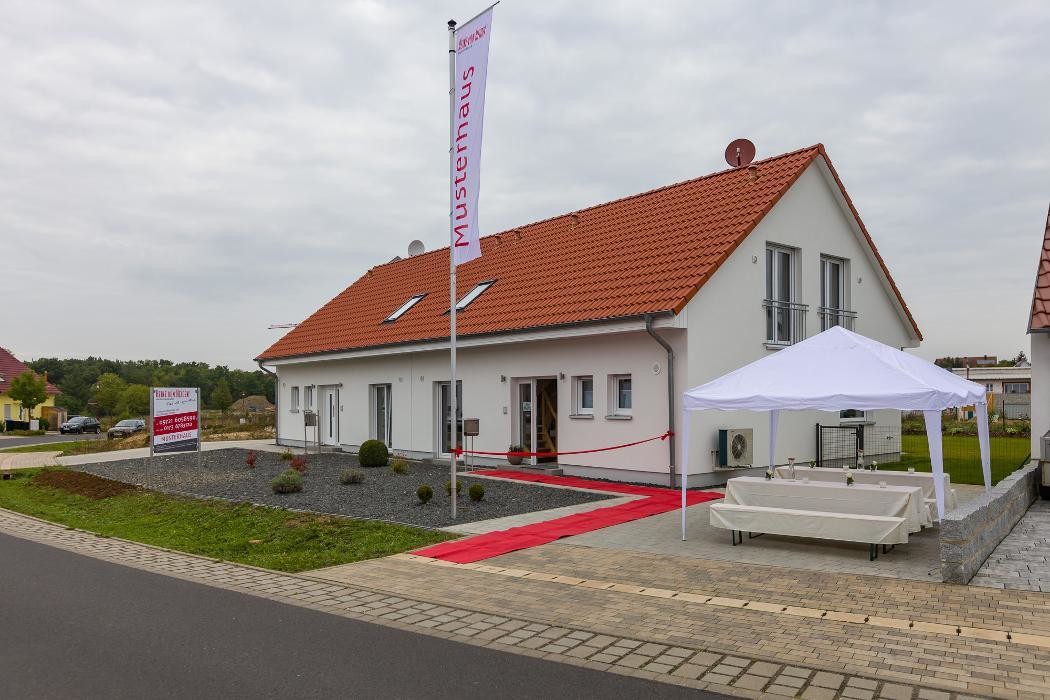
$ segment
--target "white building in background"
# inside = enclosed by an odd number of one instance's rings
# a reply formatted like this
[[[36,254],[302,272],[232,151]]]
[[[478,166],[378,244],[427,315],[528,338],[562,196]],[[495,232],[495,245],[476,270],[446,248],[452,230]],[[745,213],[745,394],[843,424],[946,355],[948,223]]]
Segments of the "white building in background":
[[[999,367],[974,367],[952,368],[952,372],[984,386],[989,396],[989,411],[994,414],[1001,415],[1005,413],[1005,417],[1011,419],[1026,418],[1030,416],[1030,405],[1032,374],[1031,365],[1026,362],[1023,366]],[[959,419],[973,420],[976,408],[969,406],[956,408]]]
[[[1044,454],[1042,447],[1042,438],[1050,429],[1050,212],[1048,214],[1034,288],[1028,331],[1031,337],[1031,414],[1032,456],[1036,459],[1050,456]],[[1050,469],[1045,468],[1044,477],[1050,477]],[[1044,485],[1050,485],[1050,478],[1044,478]]]
[[[662,436],[680,419],[680,393],[836,324],[897,347],[917,347],[922,336],[825,152],[819,145],[484,237],[482,257],[459,268],[459,388],[463,417],[481,419],[474,449],[500,453],[517,443],[532,451],[560,451],[557,464],[565,473],[653,483],[673,483],[679,467],[672,440],[656,440],[621,450],[567,454]],[[441,249],[375,267],[257,357],[278,375],[278,441],[299,446],[304,440],[304,409],[318,413],[317,437],[322,444],[353,451],[367,438],[381,439],[395,450],[416,457],[440,458],[449,452],[448,249]],[[736,461],[764,465],[768,459],[766,415],[711,412],[691,415],[690,484],[717,483],[739,471],[720,467],[719,429],[741,429],[754,442]],[[815,425],[864,422],[900,428],[898,411],[844,416],[808,411],[782,414],[775,462],[815,457]],[[480,464],[507,464],[500,456],[478,460]],[[315,440],[314,428],[305,428],[307,440]]]

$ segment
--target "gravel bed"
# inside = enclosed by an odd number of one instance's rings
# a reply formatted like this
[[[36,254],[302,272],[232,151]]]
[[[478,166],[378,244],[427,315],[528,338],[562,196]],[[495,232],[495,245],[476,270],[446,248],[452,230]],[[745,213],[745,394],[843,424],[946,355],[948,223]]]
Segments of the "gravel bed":
[[[335,453],[309,455],[302,493],[273,494],[270,485],[271,480],[289,465],[275,453],[258,451],[255,469],[246,468],[245,460],[248,451],[239,447],[203,452],[200,468],[197,453],[157,456],[147,472],[149,459],[131,459],[75,466],[73,469],[128,483],[141,484],[158,491],[184,493],[355,517],[380,519],[434,528],[603,500],[614,496],[459,475],[464,484],[457,504],[458,516],[456,522],[450,518],[450,503],[443,486],[449,477],[448,466],[410,461],[408,474],[394,474],[387,467],[364,469],[365,481],[359,484],[340,484],[339,477],[346,468],[360,468],[355,454]],[[432,487],[434,495],[428,505],[421,505],[415,494],[417,487],[425,483]],[[472,483],[481,483],[485,489],[484,499],[479,504],[470,500],[466,492]]]

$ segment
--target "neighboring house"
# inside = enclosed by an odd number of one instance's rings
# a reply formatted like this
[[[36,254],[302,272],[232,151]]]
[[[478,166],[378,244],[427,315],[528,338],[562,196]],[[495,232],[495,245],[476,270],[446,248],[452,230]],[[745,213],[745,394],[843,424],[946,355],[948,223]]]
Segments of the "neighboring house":
[[[43,404],[35,408],[31,416],[18,402],[7,395],[13,379],[30,370],[30,368],[20,361],[11,353],[4,348],[0,347],[0,420],[28,421],[35,418],[48,417],[49,409],[55,409],[54,398],[61,393],[58,388],[48,382],[46,385],[47,399]]]
[[[1004,414],[1008,418],[1029,418],[1032,372],[1031,366],[994,367],[967,367],[951,369],[954,373],[984,386],[989,396],[989,411]],[[974,406],[957,408],[957,414],[960,419],[972,419],[974,414]]]
[[[502,453],[514,442],[531,451],[583,451],[662,435],[680,416],[680,396],[683,391],[837,324],[897,347],[917,347],[922,336],[821,144],[773,158],[562,215],[482,238],[483,257],[458,268],[458,371],[461,417],[481,419],[475,449]],[[448,455],[451,433],[448,338],[449,264],[447,248],[376,266],[256,358],[278,374],[278,442],[290,445],[303,444],[305,410],[318,411],[320,442],[352,451],[368,438],[381,439],[397,451],[421,458]],[[669,440],[658,440],[622,450],[562,456],[557,463],[566,473],[667,484],[679,460]],[[702,412],[691,416],[690,484],[723,482],[728,471],[716,469],[719,428],[753,428],[755,466],[768,460],[766,415]],[[776,461],[814,458],[814,424],[875,422],[899,433],[899,411],[835,414],[807,411],[782,414]],[[499,459],[476,459],[476,463],[506,463]]]
[[[1044,456],[1041,443],[1043,435],[1050,430],[1050,212],[1048,214],[1035,282],[1028,329],[1031,339],[1031,419],[1032,451],[1033,457]]]

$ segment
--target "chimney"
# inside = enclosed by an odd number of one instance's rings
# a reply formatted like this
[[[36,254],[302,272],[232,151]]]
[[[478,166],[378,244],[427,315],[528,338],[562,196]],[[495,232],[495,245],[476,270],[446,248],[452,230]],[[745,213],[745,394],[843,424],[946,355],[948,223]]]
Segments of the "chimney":
[[[756,165],[753,164],[748,166],[749,178],[752,183],[758,180],[758,170]]]

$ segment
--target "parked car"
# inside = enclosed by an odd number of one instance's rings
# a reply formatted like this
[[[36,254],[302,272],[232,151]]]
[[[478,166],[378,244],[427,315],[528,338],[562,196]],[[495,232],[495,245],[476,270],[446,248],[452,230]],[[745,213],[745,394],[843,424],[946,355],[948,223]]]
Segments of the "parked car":
[[[145,431],[145,421],[140,419],[126,419],[120,421],[107,431],[108,438],[127,437],[136,433]]]
[[[81,416],[77,416],[61,424],[60,429],[60,434],[79,434],[88,433],[101,434],[101,425],[97,419],[91,417]]]

